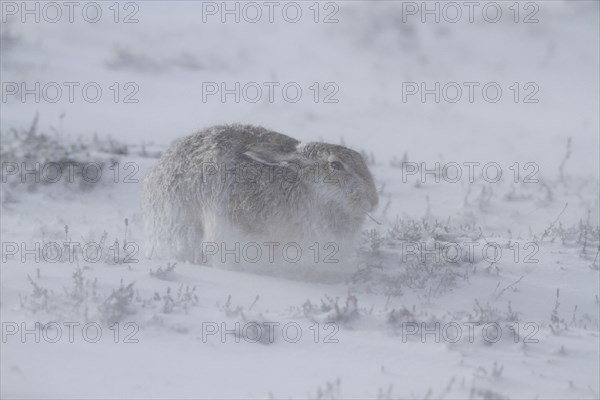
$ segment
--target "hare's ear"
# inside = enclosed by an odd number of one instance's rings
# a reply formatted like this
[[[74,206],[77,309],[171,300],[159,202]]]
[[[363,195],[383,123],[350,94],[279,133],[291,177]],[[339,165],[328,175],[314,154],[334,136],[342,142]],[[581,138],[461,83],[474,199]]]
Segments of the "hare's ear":
[[[290,146],[283,144],[265,143],[261,143],[250,146],[243,154],[253,160],[262,164],[269,165],[284,165],[287,163],[298,163],[301,157],[296,151],[296,146]]]

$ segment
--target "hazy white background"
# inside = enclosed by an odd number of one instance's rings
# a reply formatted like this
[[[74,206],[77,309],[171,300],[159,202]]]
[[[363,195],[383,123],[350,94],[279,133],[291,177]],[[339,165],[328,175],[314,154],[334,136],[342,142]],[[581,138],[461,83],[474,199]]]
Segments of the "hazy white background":
[[[398,268],[397,292],[378,282],[339,279],[335,284],[239,272],[179,263],[167,281],[148,273],[173,260],[141,260],[133,265],[38,263],[11,258],[2,264],[2,322],[95,321],[98,308],[121,282],[135,282],[135,295],[123,320],[140,325],[139,344],[113,344],[110,337],[97,343],[23,343],[14,335],[2,343],[2,395],[8,397],[340,397],[420,398],[425,397],[598,398],[598,260],[593,261],[598,247],[599,107],[599,10],[597,1],[538,1],[537,23],[522,22],[532,9],[519,1],[519,23],[514,22],[513,2],[499,2],[504,15],[497,24],[484,20],[481,2],[471,24],[465,6],[459,23],[435,22],[431,14],[423,24],[420,14],[403,16],[403,3],[390,1],[318,3],[319,23],[314,22],[314,3],[300,2],[303,16],[298,23],[285,22],[279,5],[270,24],[265,6],[260,23],[221,21],[220,14],[203,16],[202,2],[141,1],[128,8],[120,2],[119,24],[113,21],[112,2],[101,3],[103,15],[98,23],[87,23],[76,8],[75,22],[21,22],[19,14],[2,16],[2,83],[23,83],[97,82],[104,91],[99,103],[85,102],[77,88],[73,104],[64,96],[54,104],[12,94],[1,100],[2,158],[12,161],[27,158],[31,143],[18,141],[13,130],[28,129],[37,112],[38,131],[65,145],[111,138],[130,147],[127,154],[114,154],[98,144],[71,154],[89,161],[109,159],[139,164],[139,180],[157,159],[141,152],[142,143],[151,152],[162,151],[171,141],[214,123],[254,123],[302,139],[342,143],[373,156],[372,170],[382,191],[381,205],[374,215],[384,225],[368,224],[384,238],[397,221],[447,221],[454,227],[469,224],[499,242],[537,240],[552,226],[554,239],[541,240],[537,264],[529,265],[505,260],[493,272],[485,261],[453,267],[462,274],[469,269],[473,275],[440,288],[440,275],[433,273],[422,287],[407,286],[392,249],[372,259]],[[144,246],[139,205],[141,185],[118,183],[85,191],[53,185],[28,190],[3,184],[1,241],[33,243],[65,238],[64,225],[75,239],[98,240],[106,230],[110,239],[123,237],[125,217],[128,221],[128,238]],[[509,303],[522,322],[531,321],[539,325],[538,344],[513,343],[511,338],[495,344],[461,342],[456,344],[402,340],[390,321],[390,309],[410,308],[418,321],[496,320],[504,322]],[[296,321],[307,329],[312,321],[337,321],[339,344],[279,342],[269,345],[201,340],[202,321],[233,322],[251,320]],[[411,163],[498,162],[507,178],[496,184],[469,181],[416,184],[418,176],[403,182],[402,171],[391,164],[405,156]],[[499,103],[485,102],[478,87],[473,104],[464,97],[458,103],[422,101],[416,95],[403,102],[403,83],[498,82],[504,91]],[[203,82],[247,83],[280,82],[271,104],[265,92],[258,103],[221,101],[218,94],[203,102]],[[161,306],[169,286],[174,293],[181,286],[196,286],[197,302],[168,312]],[[512,184],[511,164],[536,163],[540,184]],[[348,322],[320,303],[327,295],[345,306],[348,296],[356,296],[359,308]],[[116,82],[137,84],[136,103],[114,102],[109,87]],[[538,86],[537,103],[513,102],[512,83],[532,83]],[[322,86],[330,81],[339,87],[335,103],[315,102],[310,88],[316,81]],[[76,302],[69,296],[74,268],[84,268],[89,294]],[[32,287],[26,275],[37,276],[37,284],[53,292],[44,308],[30,305]],[[296,104],[284,101],[280,88],[289,81],[299,83],[304,94]],[[552,328],[557,287],[560,291],[559,316],[569,329]],[[134,10],[138,23],[122,23],[123,17]],[[322,23],[325,16],[336,9],[337,23]],[[318,308],[313,312],[301,311],[307,300]],[[591,239],[582,253],[581,231]],[[364,267],[348,264],[348,272]],[[497,294],[523,276],[517,285]],[[246,314],[230,311],[240,305]]]

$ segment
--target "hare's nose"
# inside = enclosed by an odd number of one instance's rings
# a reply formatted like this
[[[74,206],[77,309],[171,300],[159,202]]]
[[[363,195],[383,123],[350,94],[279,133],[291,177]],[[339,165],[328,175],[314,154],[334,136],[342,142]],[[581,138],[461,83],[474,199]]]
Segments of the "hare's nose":
[[[369,202],[371,206],[370,212],[371,211],[372,211],[377,207],[378,203],[378,196],[376,195],[369,197]]]

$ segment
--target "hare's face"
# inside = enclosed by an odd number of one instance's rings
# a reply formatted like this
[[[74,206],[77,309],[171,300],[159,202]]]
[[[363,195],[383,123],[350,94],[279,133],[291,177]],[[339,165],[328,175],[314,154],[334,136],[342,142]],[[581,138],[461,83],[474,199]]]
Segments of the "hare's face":
[[[362,216],[374,209],[378,202],[378,197],[372,176],[362,156],[357,152],[342,146],[320,144],[317,156],[320,180],[318,189],[333,203],[344,208],[347,213]]]
[[[279,143],[258,143],[248,147],[243,154],[254,161],[267,165],[275,165],[279,166],[293,164],[300,169],[305,187],[318,197],[323,209],[333,207],[332,212],[336,210],[357,219],[364,217],[366,213],[372,211],[379,201],[372,176],[362,156],[357,152],[342,146],[316,142],[309,143],[297,143],[286,147]]]

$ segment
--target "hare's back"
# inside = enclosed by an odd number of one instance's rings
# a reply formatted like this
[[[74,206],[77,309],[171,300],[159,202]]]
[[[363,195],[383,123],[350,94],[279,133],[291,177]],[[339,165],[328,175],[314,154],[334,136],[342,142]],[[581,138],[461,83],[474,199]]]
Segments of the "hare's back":
[[[260,144],[272,144],[283,149],[294,149],[299,142],[298,140],[277,132],[271,131],[264,128],[250,125],[220,125],[205,129],[179,141],[175,146],[178,148],[177,153],[184,152],[208,160],[235,159],[255,145]]]

